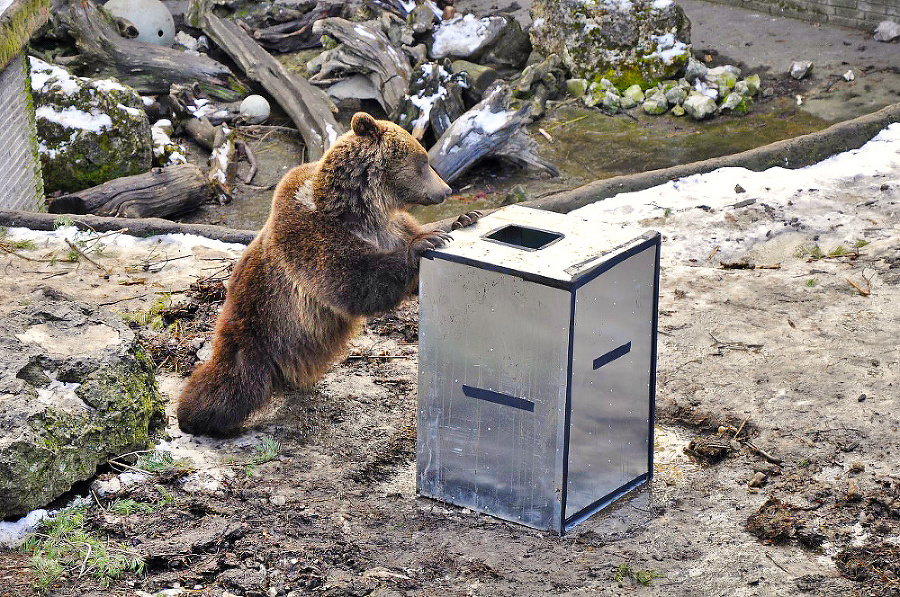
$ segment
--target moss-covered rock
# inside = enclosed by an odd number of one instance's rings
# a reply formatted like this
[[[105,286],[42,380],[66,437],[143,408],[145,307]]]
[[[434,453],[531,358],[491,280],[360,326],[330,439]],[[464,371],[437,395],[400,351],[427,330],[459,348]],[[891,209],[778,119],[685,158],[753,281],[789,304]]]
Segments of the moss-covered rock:
[[[69,489],[76,482],[91,478],[99,465],[114,456],[150,447],[155,433],[165,426],[164,402],[156,386],[153,364],[138,345],[134,334],[116,314],[70,299],[52,289],[43,289],[32,295],[29,306],[0,317],[0,490],[0,517],[17,516],[48,503]]]
[[[143,173],[150,169],[152,158],[152,143],[150,127],[141,99],[132,89],[111,80],[96,80],[73,76],[64,69],[30,56],[32,86],[34,99],[39,146],[45,190],[49,192],[58,191],[75,192],[119,177]]]
[[[671,0],[630,0],[598,2],[586,2],[582,0],[533,0],[531,12],[533,24],[529,32],[535,49],[546,55],[557,52],[573,76],[599,82],[600,78],[608,78],[620,91],[636,83],[647,89],[662,80],[674,78],[683,69],[691,54],[690,39],[690,23],[680,6]]]

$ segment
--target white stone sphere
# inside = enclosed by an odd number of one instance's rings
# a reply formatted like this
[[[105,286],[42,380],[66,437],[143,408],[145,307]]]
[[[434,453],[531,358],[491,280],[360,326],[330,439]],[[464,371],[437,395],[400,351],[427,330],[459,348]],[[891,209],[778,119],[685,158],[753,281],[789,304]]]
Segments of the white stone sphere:
[[[134,25],[138,32],[137,41],[171,47],[175,36],[175,29],[173,17],[164,4],[159,0],[110,0],[103,7],[114,16],[128,20]]]
[[[270,106],[268,101],[263,97],[259,95],[250,95],[243,100],[240,105],[239,112],[244,116],[256,120],[262,121],[269,117],[270,113]]]

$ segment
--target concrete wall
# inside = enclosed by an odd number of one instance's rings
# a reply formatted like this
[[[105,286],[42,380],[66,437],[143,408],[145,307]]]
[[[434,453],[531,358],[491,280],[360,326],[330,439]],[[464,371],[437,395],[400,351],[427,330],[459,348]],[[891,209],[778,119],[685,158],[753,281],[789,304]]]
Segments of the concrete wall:
[[[873,31],[882,20],[900,21],[900,0],[709,0],[715,3],[734,6],[759,12],[796,18],[807,21],[825,23]]]
[[[27,60],[21,54],[0,71],[0,210],[43,211],[43,185],[38,154],[34,109],[27,83]]]

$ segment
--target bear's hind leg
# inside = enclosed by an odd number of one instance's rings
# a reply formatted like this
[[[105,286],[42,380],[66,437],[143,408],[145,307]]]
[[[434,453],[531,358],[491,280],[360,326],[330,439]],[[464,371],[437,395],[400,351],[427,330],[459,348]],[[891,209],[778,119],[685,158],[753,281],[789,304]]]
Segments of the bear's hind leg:
[[[190,377],[179,399],[177,414],[180,429],[187,433],[222,437],[235,434],[243,422],[256,410],[261,407],[269,400],[273,387],[272,373],[262,359],[248,358],[239,350],[233,359],[229,360],[216,355],[208,362],[197,367]]]

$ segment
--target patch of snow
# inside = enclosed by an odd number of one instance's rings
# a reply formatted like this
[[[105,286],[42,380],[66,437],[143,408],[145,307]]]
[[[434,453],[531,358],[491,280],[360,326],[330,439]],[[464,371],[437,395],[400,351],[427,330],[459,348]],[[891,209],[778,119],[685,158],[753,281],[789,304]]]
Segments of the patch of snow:
[[[12,522],[4,522],[0,521],[0,548],[4,548],[9,549],[18,547],[23,541],[26,536],[37,527],[40,522],[48,517],[48,512],[44,509],[38,509],[33,511],[16,521]]]
[[[115,81],[110,79],[104,79],[100,80],[97,80],[92,83],[93,87],[102,92],[119,91],[127,91],[127,88]]]
[[[148,96],[140,96],[143,104],[145,107],[149,107],[153,105],[156,101],[155,98]]]
[[[687,45],[680,41],[676,40],[674,34],[669,33],[662,35],[650,35],[651,40],[655,41],[657,45],[656,50],[648,56],[653,57],[659,57],[667,64],[671,64],[676,57],[679,57],[687,54]]]
[[[695,81],[694,85],[694,89],[703,95],[717,101],[718,95],[718,90],[709,86],[707,83],[698,78]]]
[[[443,22],[434,32],[434,42],[430,54],[435,58],[442,58],[452,55],[465,56],[469,55],[487,41],[491,31],[490,27],[492,20],[503,20],[502,17],[486,17],[479,19],[470,13],[463,16],[458,16],[448,21]]]
[[[367,38],[373,40],[378,41],[379,38],[375,35],[373,31],[367,27],[360,25],[356,25],[354,28],[355,32],[361,37]]]
[[[125,112],[131,116],[136,117],[141,117],[142,111],[120,103],[118,102],[117,107]]]
[[[653,8],[659,10],[667,8],[674,4],[673,0],[655,0],[652,5]]]
[[[852,185],[865,190],[862,198],[878,196],[880,187],[887,180],[895,180],[900,167],[900,122],[887,127],[861,148],[841,153],[816,164],[798,169],[775,167],[760,172],[734,167],[722,168],[706,174],[693,175],[642,191],[623,193],[576,210],[572,214],[609,226],[632,230],[635,237],[649,228],[659,230],[664,238],[662,256],[669,260],[705,260],[715,250],[722,260],[742,258],[755,247],[770,239],[794,230],[793,226],[777,224],[793,221],[801,223],[806,236],[822,235],[822,242],[851,244],[864,237],[871,224],[863,218],[834,191]],[[755,198],[757,206],[764,204],[778,215],[776,221],[762,221],[758,225],[743,229],[730,229],[726,222],[736,202]],[[737,183],[747,191],[736,196],[732,190]]]
[[[31,86],[34,91],[42,91],[46,92],[55,89],[68,96],[70,96],[78,91],[80,86],[76,78],[71,75],[68,71],[60,67],[53,65],[33,56],[29,56]]]
[[[38,399],[44,403],[50,405],[57,404],[64,400],[80,400],[75,392],[81,383],[73,383],[61,382],[57,380],[55,371],[43,371],[51,379],[50,383],[45,386],[37,388]]]
[[[60,125],[66,128],[85,130],[98,133],[112,128],[112,120],[108,114],[100,113],[97,114],[85,112],[74,107],[70,107],[58,112],[51,106],[44,105],[37,108],[35,114],[37,118],[46,120]]]

